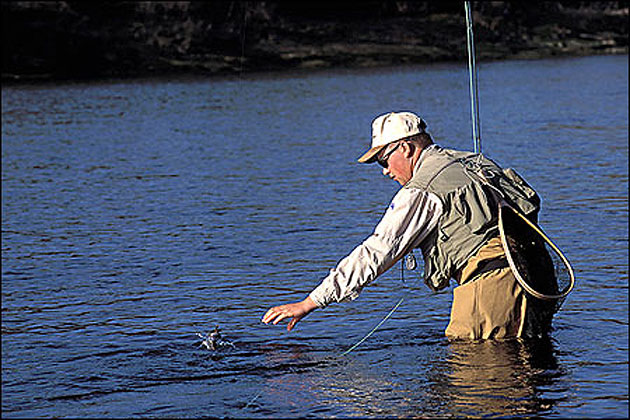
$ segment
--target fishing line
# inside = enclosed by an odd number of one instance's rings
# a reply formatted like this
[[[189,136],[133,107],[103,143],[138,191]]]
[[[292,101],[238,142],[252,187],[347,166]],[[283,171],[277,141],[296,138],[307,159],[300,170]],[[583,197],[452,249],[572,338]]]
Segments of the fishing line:
[[[405,295],[399,299],[399,301],[382,320],[366,335],[360,340],[355,344],[347,350],[340,354],[340,357],[346,355],[352,351],[362,343],[374,333],[394,312],[403,302]]]
[[[262,388],[245,406],[242,408],[245,409],[247,408],[264,392],[265,388]]]
[[[397,303],[383,319],[366,335],[355,344],[345,351],[338,356],[340,357],[345,356],[356,348],[368,338],[386,321],[387,321],[403,302],[406,296],[406,292],[399,300]],[[415,258],[412,253],[406,256],[411,258],[401,258],[401,280],[403,284],[405,284],[404,275],[405,265],[410,269],[415,269]]]
[[[406,297],[406,292],[398,301],[394,307],[389,311],[383,319],[362,338],[356,343],[333,359],[339,359],[348,354],[354,350],[371,336],[381,325],[387,321],[400,306]],[[248,408],[256,400],[262,395],[266,388],[262,388],[243,408],[244,409]],[[401,282],[405,283],[404,277],[405,261],[404,257],[401,261]],[[407,259],[407,266],[409,267],[411,263]],[[415,257],[413,260],[415,265]]]

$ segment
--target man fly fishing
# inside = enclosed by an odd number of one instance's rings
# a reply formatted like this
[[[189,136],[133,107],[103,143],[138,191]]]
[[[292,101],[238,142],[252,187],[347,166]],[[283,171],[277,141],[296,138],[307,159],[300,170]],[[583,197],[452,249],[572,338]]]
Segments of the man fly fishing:
[[[362,163],[380,163],[383,174],[398,182],[402,187],[396,194],[372,234],[339,263],[304,300],[269,308],[261,322],[276,324],[289,318],[287,328],[290,332],[300,320],[316,309],[321,309],[335,302],[354,300],[363,288],[416,248],[421,248],[424,260],[426,284],[435,291],[446,288],[452,279],[456,280],[449,324],[445,331],[447,337],[475,339],[537,337],[548,334],[557,305],[555,300],[540,299],[526,292],[529,286],[522,287],[523,277],[535,289],[543,291],[542,297],[557,296],[558,288],[552,260],[539,237],[527,225],[535,226],[540,206],[539,195],[512,169],[503,169],[482,154],[452,150],[438,146],[426,131],[427,123],[413,112],[388,112],[373,120],[371,148],[357,160]],[[504,227],[500,216],[502,204],[527,220],[527,224],[513,216]]]
[[[372,122],[372,147],[359,158],[360,163],[378,162],[383,168],[383,174],[399,182],[402,187],[396,195],[372,234],[337,265],[303,301],[272,307],[264,314],[262,322],[275,324],[289,317],[289,331],[304,317],[317,308],[324,308],[331,303],[355,299],[363,288],[415,248],[421,248],[425,265],[425,283],[435,291],[446,288],[454,278],[458,284],[454,291],[450,321],[445,332],[447,337],[476,339],[541,337],[549,333],[553,315],[574,285],[573,271],[567,259],[537,225],[540,197],[513,169],[503,169],[482,154],[479,130],[479,115],[472,17],[470,2],[465,2],[471,107],[475,154],[438,147],[426,130],[426,123],[412,112],[392,112],[379,116]],[[546,247],[550,247],[565,265],[569,285],[559,290],[558,279],[565,285],[566,276],[557,278],[553,260]]]

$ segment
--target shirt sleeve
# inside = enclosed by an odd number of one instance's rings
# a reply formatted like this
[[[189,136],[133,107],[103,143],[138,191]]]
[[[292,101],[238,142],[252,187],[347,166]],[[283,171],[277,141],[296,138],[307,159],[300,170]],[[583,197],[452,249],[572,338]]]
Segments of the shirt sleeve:
[[[356,299],[362,289],[377,277],[389,269],[410,250],[418,246],[436,226],[438,220],[442,213],[442,203],[436,195],[422,190],[411,188],[401,188],[395,196],[374,231],[364,242],[359,245],[335,267],[309,295],[314,302],[321,308],[328,306],[331,302],[340,302]]]

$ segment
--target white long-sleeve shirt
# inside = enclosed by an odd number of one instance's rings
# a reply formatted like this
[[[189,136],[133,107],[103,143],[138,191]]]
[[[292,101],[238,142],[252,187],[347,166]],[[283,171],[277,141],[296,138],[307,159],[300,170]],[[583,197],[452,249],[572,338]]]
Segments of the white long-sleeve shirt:
[[[322,309],[332,302],[338,302],[356,299],[363,288],[377,277],[389,269],[408,252],[419,245],[436,226],[439,218],[442,213],[442,203],[435,194],[413,188],[401,188],[395,196],[381,220],[376,227],[374,231],[364,242],[359,245],[335,267],[308,296]],[[417,171],[422,155],[413,171]]]

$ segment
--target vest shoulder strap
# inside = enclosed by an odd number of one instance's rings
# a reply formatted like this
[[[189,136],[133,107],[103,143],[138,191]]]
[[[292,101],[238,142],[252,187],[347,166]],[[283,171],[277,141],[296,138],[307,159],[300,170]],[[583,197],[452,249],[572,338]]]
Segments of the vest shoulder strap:
[[[413,178],[409,182],[406,186],[426,190],[435,179],[448,167],[460,161],[460,159],[447,153],[444,149],[436,145],[432,148],[425,151],[425,155],[417,172]]]

